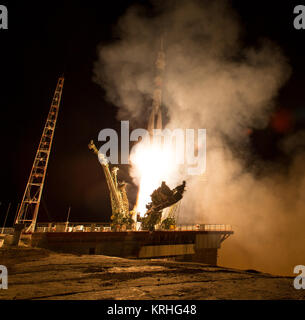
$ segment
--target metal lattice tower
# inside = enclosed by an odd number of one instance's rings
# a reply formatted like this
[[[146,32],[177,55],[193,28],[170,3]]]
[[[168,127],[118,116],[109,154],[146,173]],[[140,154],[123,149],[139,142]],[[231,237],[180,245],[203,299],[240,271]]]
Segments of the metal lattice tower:
[[[60,104],[64,81],[64,77],[59,77],[51,105],[38,148],[28,181],[18,213],[15,224],[26,224],[26,232],[34,232],[36,224],[39,208],[42,193],[52,144]]]

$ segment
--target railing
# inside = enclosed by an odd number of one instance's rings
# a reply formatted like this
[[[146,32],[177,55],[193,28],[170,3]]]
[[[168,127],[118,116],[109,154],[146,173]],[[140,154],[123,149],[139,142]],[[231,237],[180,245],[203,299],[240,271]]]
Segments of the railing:
[[[0,234],[13,234],[14,232],[14,228],[6,227],[8,228],[0,228]]]
[[[36,228],[36,232],[107,232],[111,231],[110,224],[108,223],[74,223],[51,223],[50,224],[44,223],[38,223]],[[172,226],[168,231],[232,231],[231,225],[219,224],[187,224],[183,225]],[[165,229],[156,229],[161,231]],[[9,227],[5,229],[10,229]]]
[[[81,223],[83,222],[77,223],[72,222],[70,223],[66,223],[60,222],[62,223],[38,223],[36,227],[36,232],[92,232],[111,231],[110,224],[111,223]]]
[[[232,231],[232,229],[231,225],[219,224],[198,224],[194,225],[180,225],[176,226],[175,230],[178,231],[220,231]]]

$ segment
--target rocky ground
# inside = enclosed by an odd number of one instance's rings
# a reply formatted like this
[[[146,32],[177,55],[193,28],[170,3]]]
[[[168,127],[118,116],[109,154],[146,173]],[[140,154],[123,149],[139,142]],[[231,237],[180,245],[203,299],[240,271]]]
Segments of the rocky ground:
[[[293,278],[270,275],[251,270],[244,271],[220,267],[214,267],[202,264],[168,261],[161,259],[147,260],[137,260],[95,255],[78,255],[54,253],[50,251],[23,247],[24,248],[0,248],[0,263],[8,268],[8,290],[0,290],[0,299],[58,299],[62,300],[71,299],[115,299],[128,300],[180,299],[184,300],[191,299],[305,299],[305,290],[296,290],[293,286]]]

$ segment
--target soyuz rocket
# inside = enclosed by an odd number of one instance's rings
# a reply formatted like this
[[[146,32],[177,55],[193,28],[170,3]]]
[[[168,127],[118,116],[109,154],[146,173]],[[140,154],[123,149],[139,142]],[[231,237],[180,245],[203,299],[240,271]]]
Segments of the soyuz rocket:
[[[148,131],[152,136],[153,130],[154,129],[162,129],[163,124],[162,123],[162,112],[161,108],[162,94],[162,88],[163,76],[165,65],[165,55],[163,47],[163,38],[161,35],[160,43],[160,47],[155,65],[156,65],[156,74],[154,80],[155,88],[153,94],[152,110],[148,121]]]

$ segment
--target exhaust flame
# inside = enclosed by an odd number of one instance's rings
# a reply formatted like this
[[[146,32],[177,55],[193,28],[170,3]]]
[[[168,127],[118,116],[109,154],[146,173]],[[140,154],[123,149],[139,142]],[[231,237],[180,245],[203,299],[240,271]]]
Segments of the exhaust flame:
[[[175,163],[173,148],[169,147],[165,148],[162,144],[156,142],[152,143],[148,140],[143,140],[136,145],[132,150],[130,158],[132,165],[132,169],[134,172],[134,176],[138,177],[138,182],[139,188],[136,206],[135,207],[136,212],[139,212],[141,217],[143,217],[146,211],[146,206],[151,200],[150,196],[154,190],[161,185],[162,181],[166,181],[166,183],[170,183],[173,177],[177,175],[178,171],[178,167]]]

